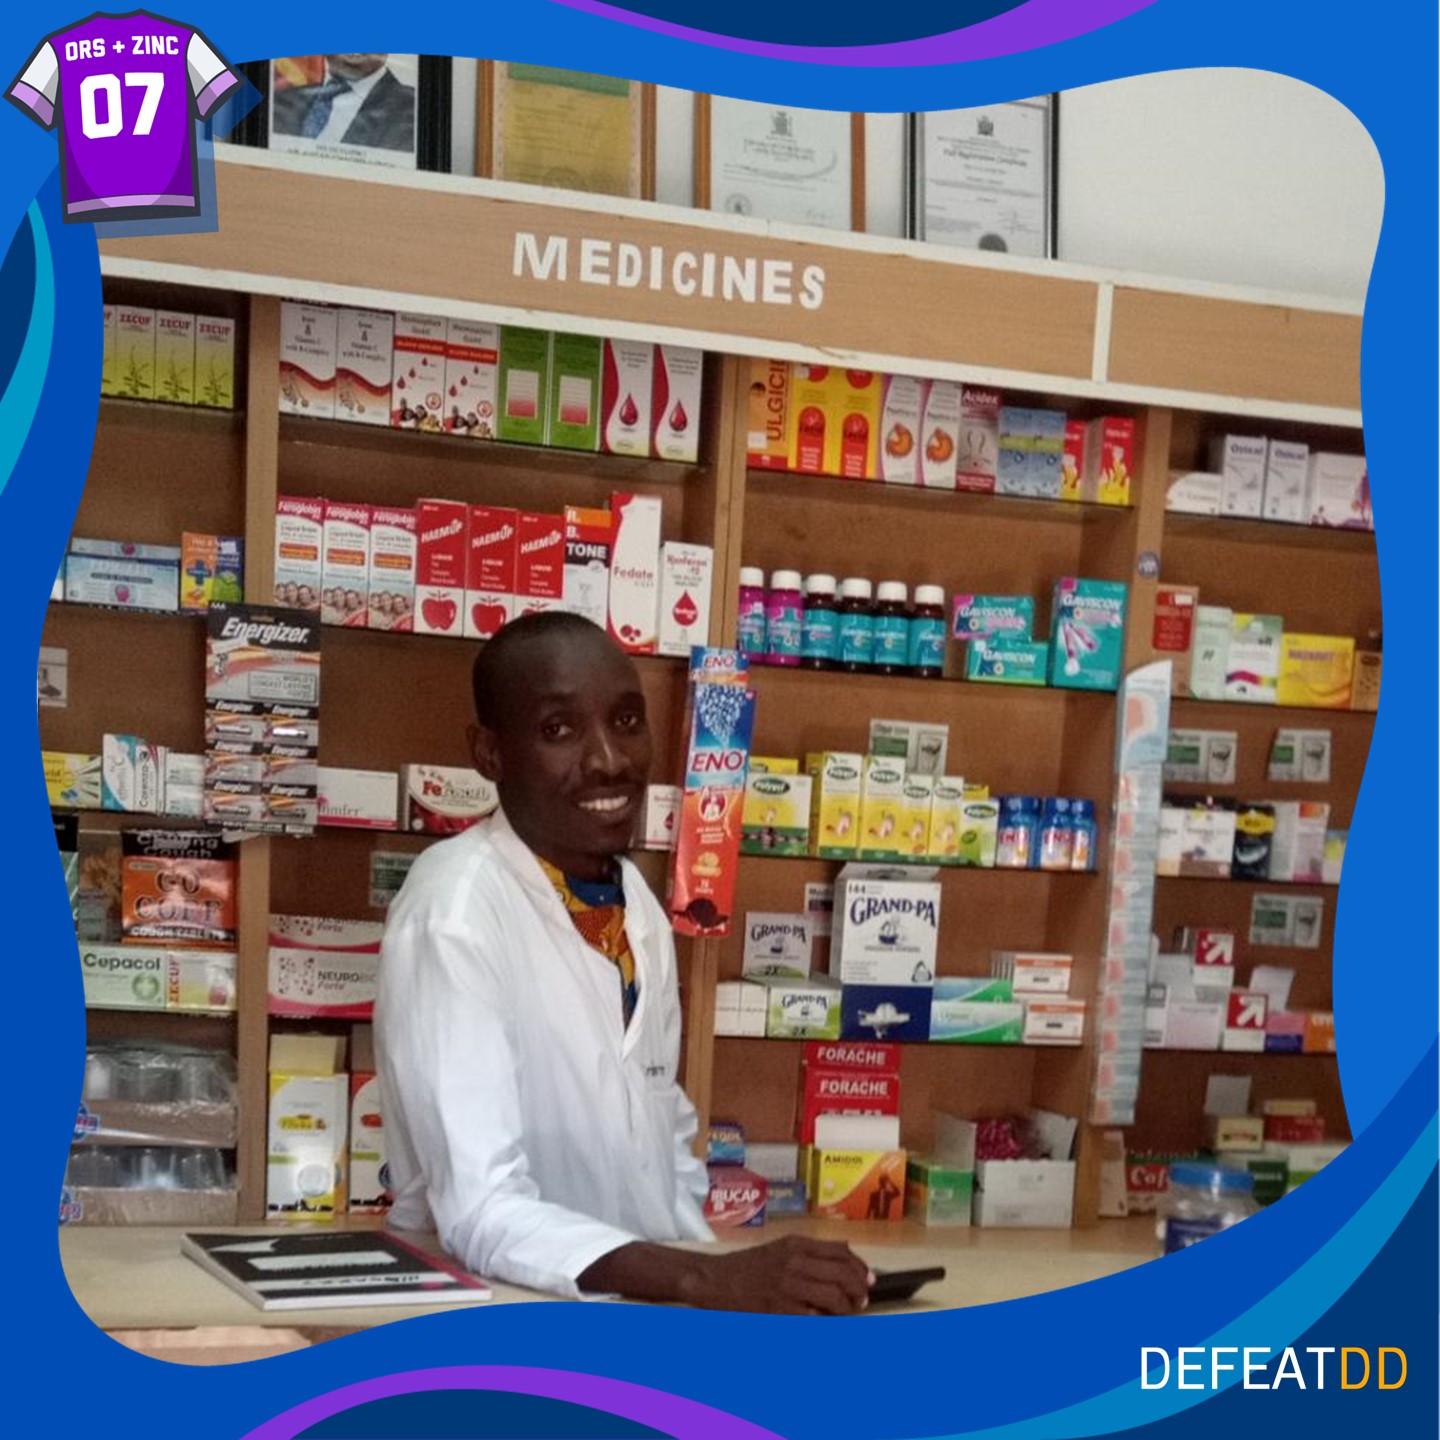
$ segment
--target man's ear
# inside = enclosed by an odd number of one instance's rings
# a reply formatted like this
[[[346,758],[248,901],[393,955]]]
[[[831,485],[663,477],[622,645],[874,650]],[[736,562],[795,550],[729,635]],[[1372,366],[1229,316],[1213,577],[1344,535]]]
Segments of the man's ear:
[[[500,754],[498,734],[487,727],[472,723],[467,729],[467,737],[475,767],[484,778],[497,785],[503,780],[503,767]]]

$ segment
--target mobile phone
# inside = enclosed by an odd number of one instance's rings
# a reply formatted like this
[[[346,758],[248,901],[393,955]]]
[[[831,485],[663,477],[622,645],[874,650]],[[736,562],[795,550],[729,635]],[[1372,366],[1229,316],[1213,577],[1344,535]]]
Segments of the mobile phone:
[[[899,1271],[876,1271],[875,1284],[871,1287],[869,1299],[870,1308],[880,1305],[903,1303],[913,1298],[922,1286],[945,1279],[946,1271],[943,1266]]]

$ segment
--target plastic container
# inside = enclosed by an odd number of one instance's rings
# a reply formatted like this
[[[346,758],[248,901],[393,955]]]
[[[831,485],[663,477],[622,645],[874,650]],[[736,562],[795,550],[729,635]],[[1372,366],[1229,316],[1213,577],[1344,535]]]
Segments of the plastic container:
[[[1070,802],[1072,835],[1071,870],[1082,872],[1094,871],[1096,863],[1097,833],[1093,800],[1073,798]]]
[[[1049,871],[1068,871],[1072,869],[1074,833],[1070,801],[1063,797],[1047,797],[1043,803],[1039,839],[1038,868]]]
[[[1035,867],[1038,857],[1040,833],[1041,805],[1039,798],[1031,796],[1006,796],[1000,798],[995,862],[996,868],[1026,869]]]
[[[924,678],[938,678],[942,675],[946,640],[945,594],[942,587],[933,585],[916,586],[913,608],[908,626],[907,666],[911,674]]]
[[[839,634],[840,668],[851,673],[869,672],[872,667],[873,657],[874,625],[871,582],[866,579],[851,577],[842,580],[839,610]]]
[[[804,586],[805,593],[801,645],[801,664],[804,668],[823,670],[834,669],[839,657],[839,619],[835,577],[826,573],[807,576]]]
[[[1177,1162],[1171,1166],[1169,1188],[1161,1198],[1159,1217],[1164,1253],[1171,1254],[1230,1227],[1258,1211],[1253,1195],[1254,1178],[1247,1170],[1231,1169],[1199,1162]]]
[[[764,663],[766,659],[766,599],[763,570],[752,567],[742,567],[739,573],[739,609],[737,629],[737,647],[743,656],[753,663]]]
[[[878,586],[874,611],[874,641],[873,668],[876,673],[888,676],[907,674],[910,618],[908,587],[897,581],[883,581]]]
[[[803,612],[804,606],[800,573],[793,570],[778,570],[772,573],[765,603],[766,633],[766,660],[770,665],[794,667],[800,665]]]

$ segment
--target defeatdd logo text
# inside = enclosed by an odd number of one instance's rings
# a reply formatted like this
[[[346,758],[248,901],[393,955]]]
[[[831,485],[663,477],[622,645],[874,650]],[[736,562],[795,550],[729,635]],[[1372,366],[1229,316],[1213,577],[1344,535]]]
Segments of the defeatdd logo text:
[[[1246,1390],[1400,1390],[1406,1383],[1408,1367],[1405,1351],[1397,1347],[1312,1346],[1275,1348],[1258,1346],[1179,1347],[1172,1352],[1160,1347],[1144,1346],[1140,1354],[1140,1383],[1143,1390],[1217,1391],[1238,1383]]]

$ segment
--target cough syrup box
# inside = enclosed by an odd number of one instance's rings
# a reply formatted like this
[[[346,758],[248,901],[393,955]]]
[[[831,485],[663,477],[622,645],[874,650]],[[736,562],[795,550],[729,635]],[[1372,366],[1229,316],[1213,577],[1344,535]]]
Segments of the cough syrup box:
[[[703,1210],[705,1218],[713,1229],[726,1229],[762,1226],[765,1220],[768,1181],[741,1166],[728,1164],[707,1166],[710,1184]]]
[[[391,401],[391,424],[393,428],[417,429],[437,433],[441,430],[446,382],[448,322],[446,318],[402,311],[394,317]]]
[[[196,316],[187,313],[157,310],[155,314],[155,399],[169,403],[191,405],[194,401]]]
[[[149,400],[155,398],[155,311],[151,309],[117,305],[114,309],[114,353],[112,365],[112,387],[107,393],[128,398]]]
[[[368,505],[344,503],[327,500],[324,504],[322,563],[321,623],[364,629],[367,625],[372,508]]]
[[[471,506],[469,512],[465,579],[464,636],[475,639],[490,639],[518,613],[519,512],[505,507]]]
[[[234,409],[235,346],[236,321],[231,317],[196,316],[195,335],[195,375],[194,404],[211,408]]]
[[[515,617],[562,608],[564,588],[565,525],[562,515],[521,511],[517,518]]]
[[[343,308],[338,311],[335,380],[335,417],[341,421],[386,427],[391,421],[391,392],[393,373],[394,316],[388,312]]]
[[[452,318],[447,322],[445,338],[444,396],[442,404],[442,426],[445,433],[478,439],[496,438],[499,376],[500,328],[493,324]]]
[[[941,888],[935,870],[850,864],[842,869],[836,883],[834,930],[831,946],[830,973],[847,985],[884,986],[923,986],[931,984],[935,974]]]
[[[654,390],[655,346],[648,342],[605,339],[602,362],[601,385],[600,448],[607,453],[644,458],[650,455]]]
[[[409,633],[414,629],[418,529],[416,511],[410,508],[374,506],[371,513],[368,601],[369,629]]]
[[[907,1154],[900,1149],[884,1151],[826,1150],[815,1148],[809,1151],[807,1188],[813,1215],[838,1219],[896,1221],[903,1220]]]
[[[816,1119],[822,1114],[899,1116],[900,1110],[900,1076],[893,1072],[869,1072],[853,1069],[830,1070],[806,1065],[796,1137],[804,1145],[814,1144]]]
[[[417,526],[418,532],[414,628],[416,633],[456,637],[463,633],[469,538],[469,506],[462,502],[437,499],[421,499],[417,505]]]
[[[330,419],[334,417],[337,350],[337,311],[328,307],[285,301],[281,305],[279,361],[280,413]]]

